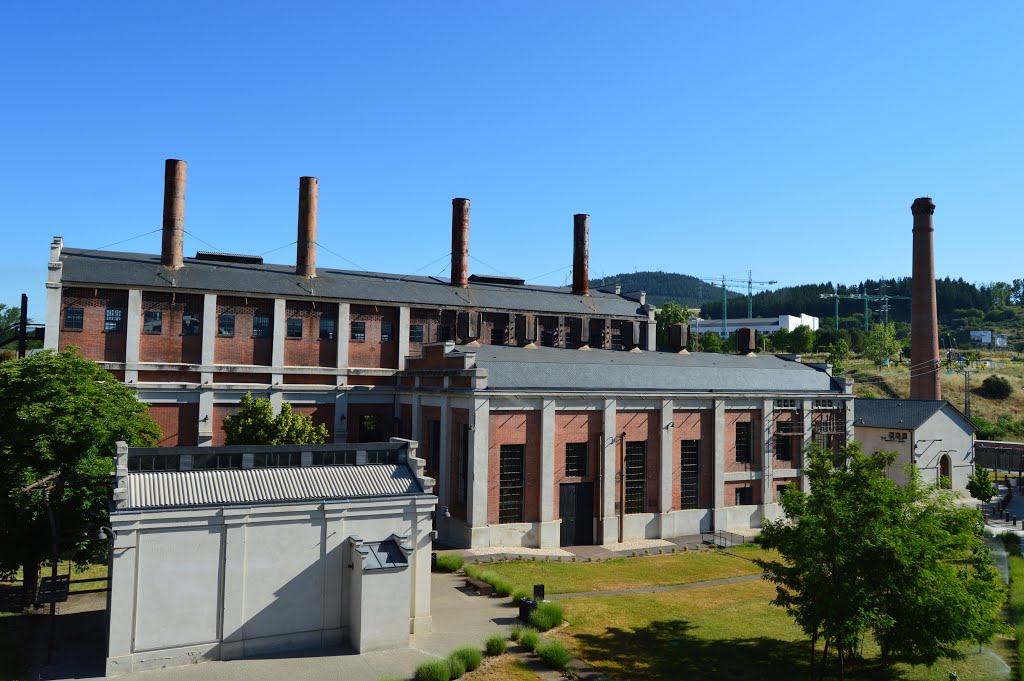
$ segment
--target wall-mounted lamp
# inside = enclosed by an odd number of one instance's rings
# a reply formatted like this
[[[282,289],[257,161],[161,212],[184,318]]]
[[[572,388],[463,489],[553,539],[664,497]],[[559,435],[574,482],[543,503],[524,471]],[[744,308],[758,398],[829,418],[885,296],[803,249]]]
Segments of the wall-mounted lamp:
[[[431,513],[431,520],[436,519],[438,511],[440,511],[443,517],[447,519],[451,517],[450,511],[448,506],[439,506],[438,509]]]
[[[666,426],[665,428],[667,429],[671,429],[675,427],[675,423],[673,422],[669,422]]]
[[[209,420],[209,415],[205,415],[200,419],[200,423],[207,423]]]
[[[95,539],[102,540],[115,540],[118,534],[110,527],[106,526],[102,526],[98,528],[98,529],[94,537]]]

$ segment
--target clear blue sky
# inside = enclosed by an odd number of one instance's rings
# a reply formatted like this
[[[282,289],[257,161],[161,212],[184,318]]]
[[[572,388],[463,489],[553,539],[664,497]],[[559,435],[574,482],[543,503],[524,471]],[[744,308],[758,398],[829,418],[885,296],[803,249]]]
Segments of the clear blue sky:
[[[21,290],[31,295],[33,316],[41,318],[49,239],[59,233],[71,247],[97,248],[160,228],[164,158],[188,160],[186,229],[220,250],[261,254],[295,240],[298,177],[320,177],[320,243],[368,270],[409,273],[441,257],[425,274],[447,274],[452,196],[472,199],[471,272],[497,271],[559,286],[570,277],[573,212],[591,213],[591,276],[652,269],[777,280],[780,285],[910,275],[912,199],[934,196],[937,274],[985,282],[1022,277],[1024,5],[1017,3],[768,3],[760,2],[398,3],[22,2],[0,9],[0,227],[0,302],[15,304]],[[114,247],[125,251],[159,252],[158,233]],[[354,266],[321,248],[318,265],[350,269]],[[293,245],[265,255],[267,262],[294,263]],[[208,247],[186,236],[186,255]]]

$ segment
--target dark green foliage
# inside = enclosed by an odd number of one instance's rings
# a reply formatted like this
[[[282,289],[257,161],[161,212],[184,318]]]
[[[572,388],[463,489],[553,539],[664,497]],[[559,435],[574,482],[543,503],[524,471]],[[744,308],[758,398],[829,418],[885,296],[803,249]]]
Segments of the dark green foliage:
[[[539,643],[540,639],[538,632],[533,629],[527,629],[520,634],[519,641],[520,645],[526,650],[531,652],[535,650]]]
[[[698,343],[699,350],[703,352],[722,352],[723,342],[717,331],[708,331],[706,332],[702,332],[699,338]]]
[[[914,468],[905,486],[885,478],[885,471],[897,458],[893,452],[864,456],[857,442],[837,454],[814,447],[808,449],[806,471],[814,494],[808,495],[791,486],[780,499],[786,517],[776,522],[766,521],[761,536],[762,547],[778,550],[783,560],[754,560],[778,588],[774,604],[786,609],[816,644],[824,644],[843,661],[856,657],[863,637],[869,633],[880,646],[883,666],[899,661],[930,665],[943,658],[961,659],[961,643],[986,643],[1002,628],[996,620],[1004,595],[981,535],[982,520],[979,511],[958,505],[951,492],[923,484]],[[812,651],[811,668],[817,670]]]
[[[463,662],[466,671],[472,671],[476,669],[480,666],[482,659],[482,654],[479,650],[471,646],[463,646],[454,650],[451,654],[452,657],[459,657]]]
[[[563,670],[568,665],[572,658],[570,653],[561,643],[555,642],[550,642],[536,647],[536,654],[550,667],[557,670]]]
[[[991,475],[989,470],[980,464],[975,464],[974,471],[969,477],[966,488],[973,498],[988,504],[992,497],[996,495],[997,490],[992,483]]]
[[[464,560],[461,556],[454,554],[437,554],[436,563],[438,570],[445,572],[456,572],[462,568],[464,564]]]
[[[453,653],[446,659],[449,666],[450,675],[450,679],[457,679],[462,677],[466,672],[466,666],[464,661]]]
[[[323,444],[329,433],[323,424],[314,425],[310,415],[293,412],[290,404],[284,402],[280,413],[275,417],[269,398],[253,398],[248,391],[242,398],[239,409],[234,415],[225,417],[223,427],[228,445],[244,444],[265,445],[308,444]]]
[[[590,286],[594,288],[615,284],[620,284],[622,294],[643,291],[647,292],[647,302],[660,307],[670,301],[675,301],[684,306],[699,308],[704,301],[715,300],[721,302],[721,290],[697,278],[683,274],[645,271],[619,274],[590,281]],[[743,303],[745,311],[745,297],[730,292],[730,305]]]
[[[451,669],[448,660],[432,660],[423,663],[418,666],[415,671],[414,676],[415,681],[451,681]]]
[[[982,417],[971,417],[978,430],[978,439],[1004,441],[1009,440],[1018,441],[1024,440],[1024,417],[1014,418],[1012,414],[1003,413],[999,415],[995,423],[990,422]]]
[[[661,310],[656,314],[657,328],[657,350],[669,350],[669,335],[668,328],[675,323],[687,324],[690,317],[695,313],[673,301],[670,301],[665,303]]]
[[[794,354],[804,354],[813,352],[814,348],[815,336],[814,332],[807,325],[800,325],[789,334],[789,351]]]
[[[990,375],[983,380],[981,390],[982,394],[991,399],[1005,400],[1013,394],[1014,388],[1011,382],[1005,377],[997,375]]]
[[[522,598],[531,598],[533,593],[524,589],[516,589],[513,593],[511,599],[514,604],[518,604]]]
[[[540,631],[547,631],[561,624],[564,617],[564,609],[559,603],[551,601],[542,601],[530,615],[530,623]]]
[[[499,634],[494,634],[487,639],[485,643],[485,649],[488,656],[495,656],[503,654],[506,650],[506,639]]]
[[[62,352],[46,351],[0,364],[0,579],[10,579],[18,566],[26,569],[26,594],[34,589],[38,565],[50,556],[50,529],[42,494],[24,495],[19,490],[50,474],[106,476],[112,472],[117,441],[125,441],[131,446],[154,446],[161,432],[147,412],[147,405],[138,401],[134,392],[97,364],[78,356],[75,348]],[[107,522],[109,486],[102,483],[53,490],[49,497],[60,512],[62,526],[72,528],[96,527]],[[62,546],[63,557],[85,563],[106,554],[107,544],[81,534],[73,543]]]

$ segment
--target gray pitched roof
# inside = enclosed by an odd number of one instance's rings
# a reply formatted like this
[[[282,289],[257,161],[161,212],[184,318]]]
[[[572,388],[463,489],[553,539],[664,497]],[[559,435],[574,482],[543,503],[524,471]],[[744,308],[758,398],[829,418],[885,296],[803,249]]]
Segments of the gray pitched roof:
[[[161,266],[159,255],[63,248],[61,255],[63,266],[62,281],[67,285],[111,285],[147,289],[172,289],[280,296],[296,299],[310,298],[454,308],[471,308],[508,311],[529,311],[576,316],[647,317],[638,302],[612,293],[592,291],[590,296],[573,295],[569,287],[523,286],[474,281],[466,288],[454,287],[441,278],[317,268],[317,277],[311,281],[295,274],[293,266],[209,261],[186,257],[184,267],[172,272]]]
[[[911,430],[917,429],[937,412],[949,404],[946,400],[875,399],[871,398],[859,398],[855,400],[854,411],[855,417],[854,426]],[[952,410],[970,423],[958,410]]]
[[[422,489],[408,466],[404,464],[369,464],[356,466],[346,465],[260,468],[246,469],[145,472],[129,473],[126,479],[127,501],[118,508],[124,510],[204,506],[221,506],[241,504],[265,504],[413,494],[421,493]]]
[[[605,350],[586,351],[544,347],[529,349],[500,346],[457,346],[458,352],[475,353],[477,367],[488,369],[488,390],[601,391],[772,393],[797,392],[841,392],[842,388],[825,372],[804,364],[784,360],[774,355],[751,356],[702,353],[629,352]]]

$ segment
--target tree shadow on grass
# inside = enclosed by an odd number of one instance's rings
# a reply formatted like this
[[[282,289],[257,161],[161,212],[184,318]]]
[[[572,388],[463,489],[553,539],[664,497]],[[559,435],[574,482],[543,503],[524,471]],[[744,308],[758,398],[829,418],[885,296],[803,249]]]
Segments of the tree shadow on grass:
[[[572,636],[577,643],[580,657],[603,666],[617,679],[649,679],[699,681],[786,681],[809,678],[809,641],[787,641],[766,637],[719,639],[705,639],[694,635],[697,627],[680,618],[653,622],[646,626],[633,630],[610,628],[599,634],[576,633]],[[862,662],[848,671],[847,677],[853,679],[901,679],[906,677],[898,670],[881,670],[871,661]]]

